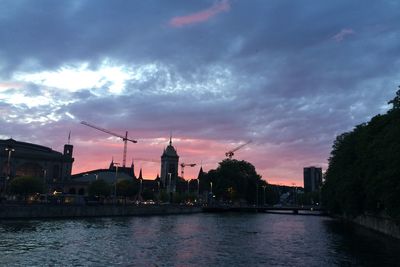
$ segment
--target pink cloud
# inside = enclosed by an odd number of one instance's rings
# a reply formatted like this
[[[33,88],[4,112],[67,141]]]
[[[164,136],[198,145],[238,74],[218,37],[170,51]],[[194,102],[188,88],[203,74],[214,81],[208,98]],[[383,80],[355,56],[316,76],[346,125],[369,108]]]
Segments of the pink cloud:
[[[229,0],[223,0],[218,2],[217,2],[211,7],[207,9],[194,13],[184,16],[176,17],[172,18],[169,22],[170,25],[174,27],[181,27],[186,25],[198,23],[206,21],[220,13],[225,11],[225,12],[230,10],[230,5]]]
[[[342,30],[333,36],[332,39],[333,39],[338,42],[339,42],[343,41],[345,37],[351,35],[355,34],[354,30],[352,29],[342,29]]]

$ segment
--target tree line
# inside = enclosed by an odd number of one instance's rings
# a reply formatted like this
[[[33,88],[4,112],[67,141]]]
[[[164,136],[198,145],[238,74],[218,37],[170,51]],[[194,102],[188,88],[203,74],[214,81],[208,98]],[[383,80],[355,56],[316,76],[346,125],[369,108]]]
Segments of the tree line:
[[[329,166],[326,173],[325,182],[322,189],[322,196],[325,207],[335,213],[345,214],[353,216],[367,213],[384,214],[400,220],[400,85],[395,98],[388,102],[392,107],[388,112],[382,115],[378,114],[368,122],[358,125],[351,131],[339,135],[334,142],[329,160]]]

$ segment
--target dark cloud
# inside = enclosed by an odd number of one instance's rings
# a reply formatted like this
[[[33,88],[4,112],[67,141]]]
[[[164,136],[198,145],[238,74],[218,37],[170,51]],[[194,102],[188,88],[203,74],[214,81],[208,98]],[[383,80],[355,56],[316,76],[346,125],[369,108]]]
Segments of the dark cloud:
[[[171,130],[179,137],[224,143],[239,142],[252,139],[255,144],[253,150],[241,152],[256,162],[267,178],[269,170],[285,179],[300,179],[302,165],[325,164],[335,136],[387,109],[386,102],[392,98],[400,79],[398,72],[400,65],[398,41],[400,37],[398,14],[399,3],[395,1],[352,1],[318,2],[309,0],[299,1],[199,1],[176,0],[172,1],[70,1],[60,2],[41,0],[37,1],[2,1],[0,5],[0,108],[2,115],[0,122],[3,137],[10,136],[51,146],[64,143],[71,128],[82,146],[93,138],[103,138],[102,134],[93,132],[78,123],[84,120],[121,133],[128,129],[137,139],[157,138],[169,135]],[[46,84],[40,78],[33,81],[22,81],[17,78],[22,73],[59,72],[62,67],[87,64],[87,69],[100,72],[106,61],[125,69],[136,76],[125,81],[124,88],[117,93],[111,91],[113,83],[110,79],[86,88],[67,89],[68,85],[76,80],[66,80],[65,88]],[[196,22],[174,27],[170,23],[173,18],[189,16],[207,10],[221,2],[229,3],[229,9]],[[43,103],[33,102],[39,97]]]

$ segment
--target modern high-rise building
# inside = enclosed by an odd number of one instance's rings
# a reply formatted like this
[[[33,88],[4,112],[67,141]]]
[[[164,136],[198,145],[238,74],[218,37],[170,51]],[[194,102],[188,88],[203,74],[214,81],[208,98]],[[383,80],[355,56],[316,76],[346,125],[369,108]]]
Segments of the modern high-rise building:
[[[304,191],[307,192],[311,192],[318,191],[319,189],[322,184],[322,168],[318,167],[311,166],[309,167],[305,167],[304,170]]]

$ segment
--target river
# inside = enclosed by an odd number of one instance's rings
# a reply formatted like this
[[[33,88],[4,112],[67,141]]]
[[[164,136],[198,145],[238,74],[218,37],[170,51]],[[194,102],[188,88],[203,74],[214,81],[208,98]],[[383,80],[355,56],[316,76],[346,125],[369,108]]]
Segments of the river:
[[[362,228],[344,224],[326,217],[270,214],[202,214],[159,216],[102,218],[59,220],[0,221],[0,266],[7,266],[400,266],[400,245],[398,241]]]

